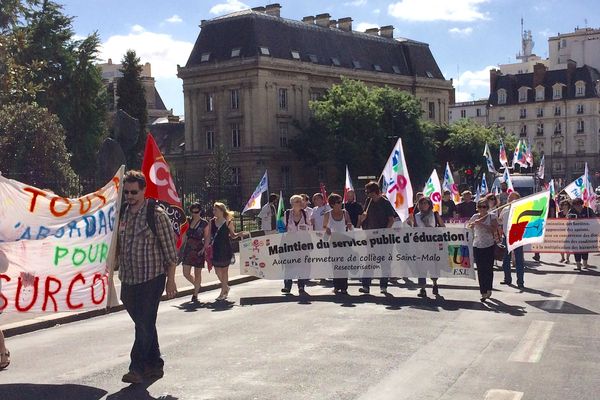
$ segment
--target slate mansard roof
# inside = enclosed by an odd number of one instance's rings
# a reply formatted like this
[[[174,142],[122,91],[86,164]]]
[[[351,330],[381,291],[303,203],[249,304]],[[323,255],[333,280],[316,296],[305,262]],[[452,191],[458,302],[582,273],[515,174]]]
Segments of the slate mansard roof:
[[[498,91],[502,89],[506,90],[506,102],[500,105],[512,105],[542,102],[542,100],[536,100],[536,87],[540,85],[544,86],[544,101],[555,101],[553,94],[553,86],[558,83],[563,85],[562,95],[561,100],[565,100],[587,98],[596,98],[600,95],[597,91],[597,83],[600,78],[600,72],[592,67],[586,65],[576,68],[571,72],[567,69],[545,71],[542,81],[534,86],[534,73],[499,75],[496,78],[495,89],[490,93],[489,104],[494,105],[499,105],[498,101]],[[576,88],[575,83],[579,81],[585,82],[585,94],[582,96],[576,96]],[[528,92],[526,102],[519,102],[519,88],[526,87],[531,88]]]
[[[246,10],[203,22],[201,30],[187,63],[187,68],[203,64],[230,61],[233,49],[240,49],[239,56],[243,58],[258,57],[261,53],[260,47],[267,47],[271,57],[293,61],[311,62],[322,65],[350,69],[440,79],[444,78],[427,44],[406,39],[394,39],[352,31],[345,31],[335,28],[327,28],[316,25],[269,15],[251,10]],[[293,58],[292,51],[299,52],[300,60]],[[211,53],[207,61],[202,59],[202,54]],[[356,60],[361,66],[357,68]]]

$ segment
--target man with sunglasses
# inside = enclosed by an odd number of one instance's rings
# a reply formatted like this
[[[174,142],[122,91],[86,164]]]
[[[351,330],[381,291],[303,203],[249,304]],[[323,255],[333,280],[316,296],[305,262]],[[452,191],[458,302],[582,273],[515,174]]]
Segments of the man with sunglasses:
[[[133,170],[126,173],[123,182],[123,191],[127,205],[120,217],[118,243],[118,258],[119,278],[121,282],[121,300],[135,325],[135,340],[130,355],[131,361],[128,372],[121,378],[123,382],[136,384],[148,380],[162,378],[164,362],[161,358],[156,327],[157,312],[161,297],[166,285],[166,293],[169,298],[174,297],[177,291],[174,277],[177,256],[174,233],[169,218],[161,207],[155,207],[154,213],[156,228],[156,234],[149,228],[147,217],[149,203],[145,198],[146,179],[142,172]]]

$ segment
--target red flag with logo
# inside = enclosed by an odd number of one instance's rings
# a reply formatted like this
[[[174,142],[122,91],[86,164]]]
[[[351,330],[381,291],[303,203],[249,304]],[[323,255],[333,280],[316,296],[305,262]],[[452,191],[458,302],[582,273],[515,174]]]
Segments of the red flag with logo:
[[[183,236],[188,228],[187,219],[183,210],[181,200],[177,193],[168,165],[156,143],[152,135],[148,133],[142,165],[142,171],[146,178],[146,187],[145,198],[155,198],[165,210],[170,218],[174,231],[177,237],[177,249],[181,247]]]

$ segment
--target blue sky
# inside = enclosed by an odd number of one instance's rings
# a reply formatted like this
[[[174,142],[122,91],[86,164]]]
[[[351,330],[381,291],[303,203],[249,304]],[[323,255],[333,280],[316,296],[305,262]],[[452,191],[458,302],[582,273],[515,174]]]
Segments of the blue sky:
[[[515,55],[520,49],[520,18],[524,19],[525,29],[531,30],[535,42],[534,53],[544,58],[548,57],[547,38],[556,34],[571,32],[577,27],[600,28],[600,2],[595,0],[438,0],[331,0],[327,2],[312,0],[280,0],[282,17],[299,20],[304,16],[328,13],[335,19],[353,17],[353,30],[363,30],[370,27],[393,25],[395,37],[404,37],[428,43],[446,79],[453,78],[458,101],[488,97],[489,67],[515,61]],[[114,63],[119,61],[128,48],[134,49],[143,62],[150,62],[159,90],[167,108],[173,108],[176,114],[183,115],[182,83],[176,76],[176,64],[184,65],[200,30],[198,26],[202,19],[208,19],[244,8],[262,6],[275,1],[236,0],[56,0],[64,5],[65,13],[75,17],[74,24],[76,34],[82,36],[98,30],[103,44],[101,60],[112,58]]]

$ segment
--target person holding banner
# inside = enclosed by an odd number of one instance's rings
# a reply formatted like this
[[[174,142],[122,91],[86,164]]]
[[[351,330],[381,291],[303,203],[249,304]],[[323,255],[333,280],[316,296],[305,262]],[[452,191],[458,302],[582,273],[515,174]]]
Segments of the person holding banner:
[[[258,215],[261,221],[261,228],[266,234],[275,233],[276,225],[277,205],[279,198],[278,194],[272,193],[269,196],[269,202],[264,206],[262,208]]]
[[[229,266],[235,262],[234,254],[231,243],[231,239],[240,238],[249,234],[246,232],[235,233],[233,221],[233,212],[229,211],[226,205],[220,202],[215,202],[213,208],[213,213],[214,217],[211,221],[212,249],[212,264],[215,268],[215,272],[221,284],[221,290],[220,295],[215,299],[219,301],[227,299],[230,288],[228,284],[228,272]]]
[[[523,247],[517,247],[512,252],[508,252],[506,235],[508,234],[508,221],[511,207],[507,206],[502,209],[500,215],[503,231],[503,242],[505,249],[505,251],[502,265],[504,274],[504,279],[500,284],[507,285],[512,285],[511,266],[511,261],[512,255],[514,252],[515,262],[515,267],[517,279],[517,284],[520,289],[524,289],[524,258]],[[519,199],[521,197],[518,192],[514,191],[507,196],[507,204]]]
[[[154,216],[155,232],[148,223],[148,217],[152,210],[148,210],[149,201],[145,199],[146,179],[141,171],[130,170],[126,173],[123,180],[123,192],[127,203],[123,213],[120,217],[118,236],[118,260],[119,278],[121,282],[121,300],[135,325],[135,340],[130,354],[131,360],[128,371],[122,378],[123,382],[136,384],[148,380],[162,378],[164,361],[161,357],[156,326],[157,313],[162,293],[166,289],[167,297],[172,298],[176,295],[175,270],[177,258],[176,244],[170,219],[161,207],[154,207]]]
[[[371,181],[365,185],[365,191],[371,202],[359,220],[362,224],[362,229],[374,229],[391,228],[394,223],[396,213],[394,208],[386,198],[381,193],[378,182]],[[369,294],[372,278],[362,278],[362,287],[358,289],[360,293]],[[383,277],[379,279],[380,292],[383,294],[387,293],[389,277]]]
[[[325,200],[322,193],[319,192],[314,194],[312,198],[313,203],[315,207],[312,210],[310,220],[314,231],[321,231],[325,229],[323,223],[325,214],[331,210],[330,204],[325,204]]]
[[[593,218],[596,216],[592,209],[588,207],[584,206],[584,201],[580,198],[576,198],[572,200],[572,207],[569,211],[567,217],[571,219]],[[575,270],[580,271],[582,270],[582,261],[583,263],[583,268],[588,268],[588,253],[575,253],[574,256],[576,264]]]
[[[344,206],[344,208],[348,213],[354,227],[358,227],[358,220],[359,216],[364,212],[362,205],[356,201],[356,195],[354,190],[348,190],[346,193],[346,197],[347,201]]]
[[[331,208],[332,209],[325,214],[323,222],[323,227],[329,236],[333,232],[344,232],[353,230],[353,226],[348,212],[342,208],[342,197],[336,193],[331,193],[328,198],[328,203]],[[336,294],[340,293],[343,294],[347,294],[348,284],[348,278],[334,278],[333,281],[334,288],[333,293]]]
[[[494,250],[498,228],[498,222],[495,215],[488,213],[489,207],[487,199],[481,199],[477,204],[477,211],[467,223],[467,228],[473,229],[474,233],[473,245],[475,261],[476,264],[482,302],[491,297],[493,282],[493,272]]]
[[[561,200],[559,204],[559,208],[560,210],[558,213],[558,218],[567,218],[569,211],[571,207],[571,204],[569,200],[565,198],[565,199]],[[570,262],[570,253],[560,253],[561,257],[560,263],[565,262],[563,263],[569,264]]]
[[[433,203],[429,197],[422,197],[418,202],[418,211],[414,216],[413,223],[413,227],[446,227],[439,213],[433,210]],[[420,290],[418,296],[423,298],[427,297],[426,290],[426,278],[418,278],[418,285],[420,286]],[[437,283],[439,277],[431,277],[433,283],[433,287],[432,291],[435,296],[439,295],[439,289]]]
[[[305,209],[305,201],[302,195],[293,195],[290,199],[290,203],[292,208],[285,211],[285,222],[286,232],[290,232],[307,231],[311,230],[310,217]],[[297,283],[300,296],[301,295],[306,295],[305,286],[309,279],[298,279]],[[292,279],[286,279],[284,282],[284,286],[281,290],[282,293],[289,294],[293,283]]]
[[[7,368],[10,364],[10,351],[6,348],[4,335],[2,330],[0,330],[0,370],[3,370]]]
[[[192,216],[189,222],[189,227],[184,236],[182,247],[182,253],[183,275],[194,287],[193,294],[191,300],[192,304],[198,301],[197,296],[200,290],[202,277],[201,272],[204,267],[206,250],[210,242],[210,233],[208,221],[201,216],[201,208],[200,203],[195,202],[189,208]],[[190,272],[194,267],[194,275]]]

